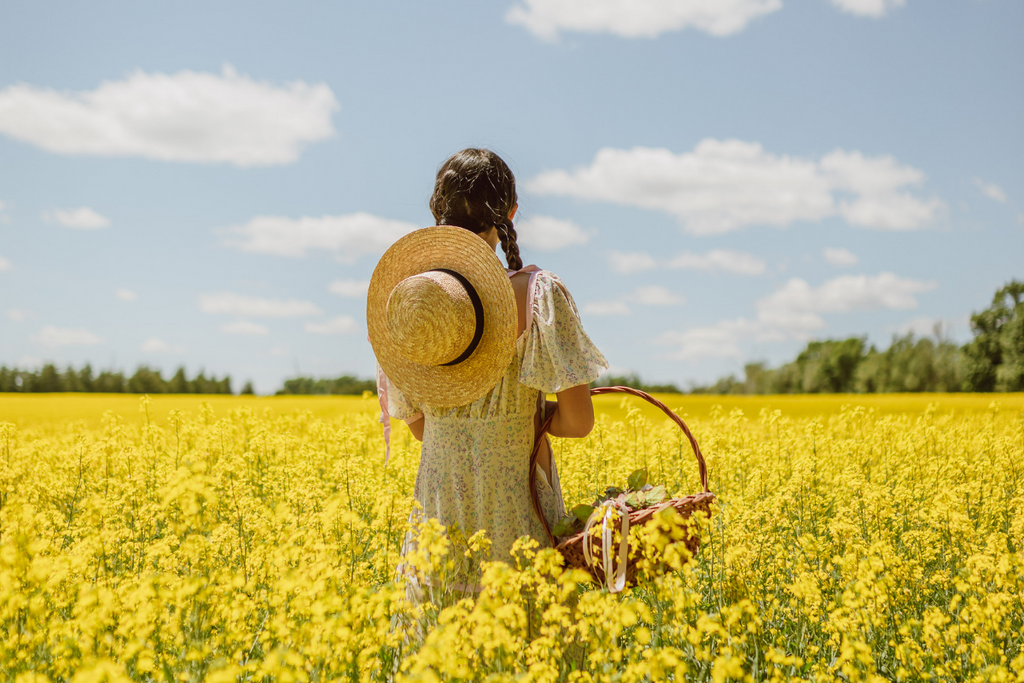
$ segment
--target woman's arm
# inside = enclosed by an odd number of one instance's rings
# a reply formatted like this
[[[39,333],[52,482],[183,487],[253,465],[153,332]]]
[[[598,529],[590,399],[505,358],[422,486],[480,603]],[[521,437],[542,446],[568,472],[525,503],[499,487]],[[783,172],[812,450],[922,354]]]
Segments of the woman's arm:
[[[548,402],[548,411],[552,410],[551,406],[554,406],[554,415],[549,430],[550,434],[557,437],[582,438],[590,433],[594,425],[594,413],[589,384],[582,384],[557,393],[558,402]]]
[[[416,440],[422,442],[423,440],[423,435],[425,420],[423,415],[421,414],[418,419],[410,423],[407,423],[408,428]]]

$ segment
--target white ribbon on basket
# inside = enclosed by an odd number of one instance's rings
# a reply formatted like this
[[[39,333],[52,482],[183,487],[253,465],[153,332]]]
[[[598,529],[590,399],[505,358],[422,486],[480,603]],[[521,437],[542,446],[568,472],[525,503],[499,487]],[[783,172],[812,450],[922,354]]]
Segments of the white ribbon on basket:
[[[612,594],[622,591],[625,586],[628,552],[629,512],[625,505],[615,500],[605,500],[591,513],[584,527],[583,550],[585,560],[590,567],[596,566],[595,559],[591,548],[593,541],[590,531],[600,517],[601,526],[602,552],[601,564],[604,572],[605,582]],[[614,552],[611,548],[613,544],[614,527],[609,526],[608,519],[613,510],[618,510],[621,521],[621,535],[618,567],[613,567]]]

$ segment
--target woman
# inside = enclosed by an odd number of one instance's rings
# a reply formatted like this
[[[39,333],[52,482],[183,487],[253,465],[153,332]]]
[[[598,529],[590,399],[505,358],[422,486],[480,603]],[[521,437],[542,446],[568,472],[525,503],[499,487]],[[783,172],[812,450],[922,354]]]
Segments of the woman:
[[[514,294],[516,318],[514,348],[496,383],[471,402],[453,407],[440,407],[412,399],[381,372],[378,378],[386,412],[405,421],[415,438],[423,442],[414,496],[425,518],[436,518],[447,527],[457,527],[465,539],[482,529],[491,541],[490,560],[510,561],[511,544],[519,537],[530,536],[546,547],[551,543],[533,507],[528,483],[530,454],[543,417],[553,415],[549,432],[558,437],[585,438],[595,421],[588,385],[608,366],[606,360],[584,331],[572,298],[557,276],[532,266],[523,269],[512,221],[518,208],[514,177],[505,162],[490,150],[466,149],[450,157],[439,169],[429,206],[438,225],[462,228],[478,235],[493,251],[500,243],[508,264],[507,274]],[[546,438],[538,455],[537,491],[543,512],[552,528],[565,514],[558,474]],[[557,402],[544,402],[547,393],[557,394]]]

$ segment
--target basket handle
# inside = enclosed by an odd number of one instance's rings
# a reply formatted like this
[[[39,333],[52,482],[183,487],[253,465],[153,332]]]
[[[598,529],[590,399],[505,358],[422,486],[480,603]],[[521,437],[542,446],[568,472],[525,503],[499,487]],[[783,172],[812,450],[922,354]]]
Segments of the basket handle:
[[[592,396],[610,393],[624,393],[639,397],[659,408],[674,422],[679,426],[688,439],[694,452],[698,465],[700,480],[704,492],[709,492],[707,466],[696,440],[684,420],[659,400],[647,393],[630,387],[618,386],[592,388],[590,392]],[[545,438],[554,416],[553,412],[545,421],[535,437],[535,443],[530,457],[529,474],[529,484],[534,510],[540,519],[552,545],[556,544],[548,522],[542,510],[536,492],[537,460],[541,444]]]

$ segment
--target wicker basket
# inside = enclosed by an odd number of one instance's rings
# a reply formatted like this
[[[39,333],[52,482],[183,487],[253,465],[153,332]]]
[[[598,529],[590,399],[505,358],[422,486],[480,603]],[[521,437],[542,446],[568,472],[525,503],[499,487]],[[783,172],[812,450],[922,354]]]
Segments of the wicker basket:
[[[566,566],[586,570],[597,585],[606,585],[613,593],[636,583],[638,558],[629,558],[625,537],[619,548],[606,554],[603,547],[604,539],[612,538],[609,533],[597,533],[593,530],[580,532],[558,543],[551,533],[549,524],[541,509],[536,492],[537,457],[551,421],[549,416],[538,432],[530,461],[529,482],[534,508],[540,519],[551,542],[563,556]],[[715,497],[708,489],[707,465],[696,441],[683,420],[663,403],[646,393],[629,387],[614,386],[591,389],[591,394],[624,393],[640,397],[658,407],[679,426],[690,442],[696,458],[703,492],[666,501],[659,505],[630,512],[623,528],[645,524],[657,513],[667,508],[674,508],[685,520],[698,511],[710,519],[711,513],[710,506]],[[699,547],[699,537],[691,532],[683,541],[691,554],[695,554]],[[607,510],[598,507],[587,526],[602,524]]]

